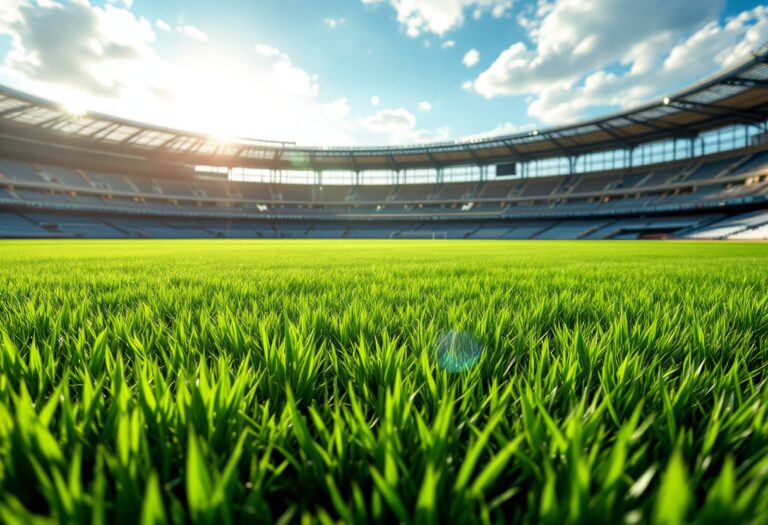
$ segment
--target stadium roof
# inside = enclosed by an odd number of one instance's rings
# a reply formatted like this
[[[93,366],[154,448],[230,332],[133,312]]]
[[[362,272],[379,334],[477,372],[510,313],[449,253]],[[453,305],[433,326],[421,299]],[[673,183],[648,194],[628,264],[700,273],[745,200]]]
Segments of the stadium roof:
[[[641,144],[674,138],[692,139],[702,132],[733,124],[764,124],[768,118],[768,45],[733,68],[718,74],[676,94],[646,105],[597,119],[562,127],[477,140],[383,147],[311,147],[276,141],[244,139],[225,141],[207,135],[148,125],[97,113],[72,114],[56,103],[0,86],[0,135],[43,144],[54,144],[82,150],[133,156],[151,160],[189,165],[207,165],[275,169],[336,170],[396,170],[409,168],[491,164],[576,155],[606,150],[631,148]]]

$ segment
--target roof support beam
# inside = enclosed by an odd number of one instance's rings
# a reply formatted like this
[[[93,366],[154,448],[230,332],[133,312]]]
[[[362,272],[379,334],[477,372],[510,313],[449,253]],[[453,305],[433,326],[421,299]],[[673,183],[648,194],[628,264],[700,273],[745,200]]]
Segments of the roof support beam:
[[[660,126],[657,124],[644,120],[639,119],[626,115],[621,117],[632,122],[638,125],[644,126],[659,132],[664,136],[689,139],[694,137],[698,134],[693,132],[687,133],[681,133],[674,130],[688,130],[689,128],[683,125],[665,126]]]
[[[434,167],[439,169],[440,168],[440,164],[439,163],[435,158],[431,150],[427,149],[426,148],[425,152],[430,161]]]
[[[624,146],[625,147],[631,147],[632,143],[626,139],[626,137],[619,134],[617,130],[611,126],[606,123],[600,122],[602,123],[597,123],[598,127]]]
[[[0,118],[4,118],[10,115],[24,111],[36,107],[32,104],[27,104],[7,109],[3,111],[0,111]]]
[[[145,128],[141,128],[121,141],[120,144],[126,144],[130,143],[133,139],[137,137],[143,133],[149,131],[149,130]]]
[[[559,151],[566,157],[570,157],[571,155],[566,147],[561,144],[555,137],[556,133],[552,133],[546,134],[539,134],[544,140],[549,140],[555,147]]]
[[[240,157],[242,154],[247,148],[247,146],[245,145],[243,145],[236,149],[236,151],[230,156],[233,157]]]
[[[161,144],[155,149],[159,150],[164,149],[174,142],[181,137],[178,135],[173,135],[173,136]]]
[[[100,141],[102,137],[102,132],[104,132],[103,135],[105,136],[109,134],[120,126],[120,124],[108,121],[105,125],[99,128],[87,136],[87,138],[96,138]]]
[[[753,88],[768,88],[768,80],[764,79],[750,79],[739,77],[733,77],[733,78],[724,80],[723,84],[735,86],[739,86]]]
[[[511,152],[514,157],[515,162],[516,161],[521,161],[523,160],[522,156],[519,151],[515,148],[513,142],[510,140],[504,140],[503,142],[507,149]]]
[[[763,113],[743,111],[735,108],[730,108],[713,104],[707,104],[685,100],[681,101],[671,101],[669,105],[683,111],[689,111],[704,115],[726,117],[731,115],[735,115],[743,119],[748,123],[760,123],[766,120],[767,116]]]
[[[389,166],[391,170],[396,172],[399,171],[399,167],[396,162],[395,159],[394,155],[392,153],[388,153],[385,157]]]
[[[194,144],[185,150],[188,152],[192,152],[197,153],[207,141],[206,139],[199,138],[193,143]]]
[[[49,128],[54,126],[59,123],[70,119],[71,117],[68,115],[61,115],[52,118],[37,124],[38,127],[45,128]]]
[[[316,172],[318,171],[315,158],[315,154],[310,152],[309,157],[309,163],[312,169],[312,171]]]
[[[465,149],[473,160],[474,160],[477,166],[481,166],[483,164],[480,158],[477,154],[473,147],[469,145],[467,145]]]

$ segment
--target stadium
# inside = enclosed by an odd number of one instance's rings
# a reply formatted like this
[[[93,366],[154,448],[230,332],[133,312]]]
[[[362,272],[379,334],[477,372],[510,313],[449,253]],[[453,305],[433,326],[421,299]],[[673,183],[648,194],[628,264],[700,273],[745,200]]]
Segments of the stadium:
[[[103,0],[0,0],[0,523],[12,525],[90,524],[147,525],[529,524],[691,525],[768,523],[768,46],[768,5],[750,0],[298,0],[286,2]]]
[[[287,143],[229,141],[97,115],[74,115],[52,103],[7,89],[0,89],[1,151],[0,179],[1,235],[13,238],[347,238],[552,239],[639,239],[643,238],[768,239],[768,64],[768,50],[763,49],[732,69],[647,106],[566,127],[473,141],[390,147],[301,147]]]

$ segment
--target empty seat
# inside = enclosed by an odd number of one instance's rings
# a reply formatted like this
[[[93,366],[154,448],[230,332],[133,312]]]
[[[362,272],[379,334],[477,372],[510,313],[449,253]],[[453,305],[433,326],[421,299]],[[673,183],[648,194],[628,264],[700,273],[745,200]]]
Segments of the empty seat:
[[[732,158],[723,160],[713,161],[701,164],[699,167],[686,177],[686,181],[701,180],[710,179],[720,175],[736,162]]]
[[[12,211],[0,210],[0,238],[33,237],[45,235],[46,231],[41,228],[35,223]]]
[[[186,181],[166,179],[154,179],[155,185],[161,189],[164,195],[184,197],[194,197],[190,183]]]
[[[90,172],[87,174],[97,187],[103,187],[105,186],[116,192],[135,193],[136,191],[136,187],[128,182],[126,178],[121,175],[119,175],[97,172]]]
[[[342,186],[326,185],[317,189],[315,200],[325,202],[345,202],[350,193],[352,187],[346,186]]]
[[[235,186],[238,192],[239,192],[243,199],[247,199],[261,201],[272,201],[273,199],[268,185],[263,183],[237,183]]]
[[[313,201],[312,196],[311,187],[304,185],[283,184],[273,186],[273,189],[281,195],[283,201],[289,201],[307,203]]]
[[[397,191],[395,199],[397,201],[424,201],[431,195],[434,190],[434,185],[424,184],[406,184],[400,186]]]
[[[768,165],[768,150],[754,155],[748,160],[736,169],[733,173],[746,173],[754,171],[759,170],[765,169]]]
[[[390,197],[394,190],[393,186],[387,186],[361,185],[353,189],[353,193],[354,197],[351,199],[355,202],[374,202],[372,203],[385,202]],[[402,198],[402,189],[397,199],[406,200],[411,197]],[[401,186],[401,188],[407,188],[407,186]]]
[[[68,186],[84,188],[90,188],[90,184],[75,170],[61,167],[44,165],[46,166],[41,166],[41,176],[45,179],[53,183]]]
[[[440,189],[435,198],[437,200],[458,200],[463,198],[474,186],[474,184],[458,183],[454,183],[452,184],[445,184],[440,187]]]
[[[39,183],[46,182],[29,164],[21,162],[0,159],[0,173],[7,179],[26,182]]]
[[[591,176],[593,177],[584,176],[570,193],[591,193],[600,192],[605,189],[609,182],[614,181],[613,177],[599,176]]]
[[[521,195],[524,196],[546,196],[551,194],[561,185],[561,178],[547,178],[539,180],[533,179],[528,179],[527,183],[524,188]]]

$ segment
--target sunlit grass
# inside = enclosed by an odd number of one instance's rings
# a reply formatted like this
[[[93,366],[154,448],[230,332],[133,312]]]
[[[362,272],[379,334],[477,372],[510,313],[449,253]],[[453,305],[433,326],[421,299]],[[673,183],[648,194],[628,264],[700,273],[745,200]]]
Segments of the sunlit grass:
[[[768,523],[768,245],[629,242],[456,242],[198,241],[54,242],[0,242],[0,522],[178,523],[371,522],[438,523]],[[445,358],[436,345],[476,340],[483,352],[463,348]]]

